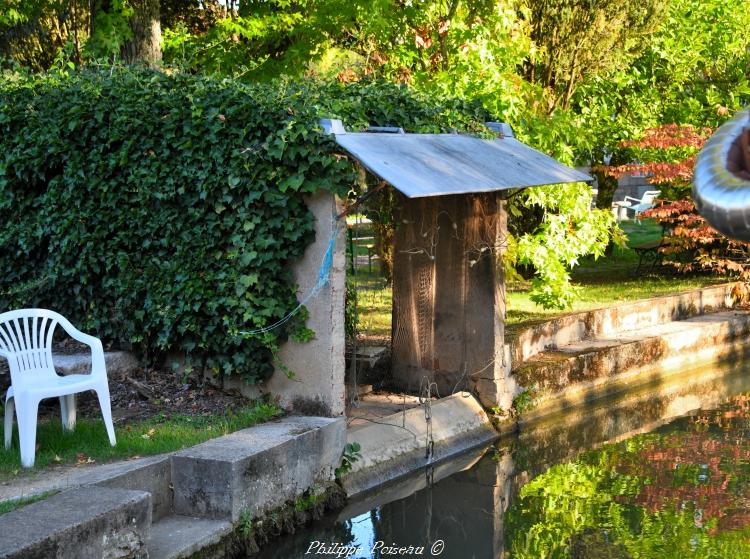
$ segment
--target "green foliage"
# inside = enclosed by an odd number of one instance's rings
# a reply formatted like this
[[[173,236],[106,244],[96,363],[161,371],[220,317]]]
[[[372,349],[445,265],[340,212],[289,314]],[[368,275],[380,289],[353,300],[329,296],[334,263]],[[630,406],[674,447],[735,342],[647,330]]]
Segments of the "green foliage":
[[[351,471],[353,464],[362,458],[361,452],[361,446],[358,442],[346,443],[342,456],[340,466],[335,469],[335,475],[336,479],[340,479],[344,475]]]
[[[569,309],[576,295],[576,291],[570,280],[570,268],[578,264],[579,259],[588,254],[596,258],[602,257],[610,239],[610,232],[614,224],[614,217],[611,212],[591,209],[591,195],[588,187],[579,183],[549,186],[529,189],[522,194],[523,198],[517,203],[526,206],[536,206],[544,210],[544,216],[540,225],[533,231],[522,235],[518,240],[518,263],[533,265],[537,275],[532,279],[531,300],[545,308]],[[511,204],[509,208],[511,215],[520,217],[522,212],[517,205]]]
[[[356,336],[359,322],[358,309],[358,294],[355,283],[351,277],[352,276],[347,276],[346,282],[345,303],[345,332],[347,339],[354,339]]]
[[[313,222],[303,197],[322,189],[345,195],[355,184],[356,171],[318,127],[319,116],[342,116],[349,127],[398,123],[416,131],[481,130],[469,105],[411,94],[404,88],[387,84],[315,84],[311,82],[243,85],[231,81],[178,74],[168,75],[143,69],[33,76],[7,76],[0,86],[0,237],[0,308],[52,307],[111,344],[133,347],[151,362],[175,351],[186,355],[190,364],[226,374],[240,374],[251,383],[271,376],[273,353],[289,335],[304,341],[313,334],[304,328],[304,314],[267,334],[241,334],[275,323],[297,305],[289,263],[302,254],[313,236]]]
[[[305,492],[294,500],[294,508],[296,512],[303,512],[312,509],[315,505],[323,499],[325,494],[317,486],[313,486],[305,491]]]
[[[695,412],[660,431],[637,435],[622,442],[607,444],[598,449],[584,452],[568,462],[554,466],[524,485],[505,515],[506,544],[513,557],[520,559],[583,557],[623,557],[679,559],[686,557],[725,559],[746,557],[750,551],[745,504],[748,492],[748,395],[741,393],[720,409]],[[519,457],[518,471],[539,467],[533,454]]]
[[[48,498],[58,493],[59,492],[54,490],[40,493],[36,495],[0,502],[0,515],[2,515],[22,507]]]
[[[242,509],[239,520],[240,533],[245,540],[249,540],[253,538],[255,533],[254,526],[254,517],[252,511],[249,509]]]
[[[512,408],[515,415],[519,415],[531,410],[535,407],[538,396],[538,388],[535,386],[531,386],[516,396],[513,400]]]
[[[134,36],[128,20],[134,15],[134,9],[127,0],[112,0],[108,10],[97,9],[93,14],[94,24],[94,31],[87,43],[86,50],[92,57],[115,57],[119,55],[122,45]]]
[[[525,75],[530,82],[538,84],[548,92],[548,109],[551,113],[557,107],[568,108],[578,85],[587,79],[628,64],[644,49],[650,36],[660,22],[665,3],[661,0],[594,0],[583,3],[576,0],[559,0],[555,2],[540,0],[525,0],[528,7],[526,15],[530,28],[530,35],[536,47],[527,61]]]
[[[258,401],[243,407],[204,415],[164,414],[149,419],[134,421],[117,428],[117,443],[115,447],[110,446],[103,422],[99,419],[79,418],[74,431],[63,431],[59,418],[39,421],[37,432],[36,471],[52,466],[82,463],[99,463],[139,456],[151,455],[174,451],[201,443],[207,440],[274,419],[281,414],[281,409],[275,404]],[[8,450],[0,450],[0,481],[20,475],[26,471],[21,468],[16,428],[13,435],[13,446]]]

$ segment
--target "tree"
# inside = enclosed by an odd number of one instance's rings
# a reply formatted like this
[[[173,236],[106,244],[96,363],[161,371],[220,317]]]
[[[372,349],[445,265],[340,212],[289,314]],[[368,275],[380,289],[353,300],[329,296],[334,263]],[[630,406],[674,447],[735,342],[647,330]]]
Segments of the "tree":
[[[19,0],[9,0],[0,4],[0,58],[4,57],[34,70],[41,70],[49,67],[55,59],[67,46],[71,57],[76,61],[80,61],[82,57],[82,46],[89,34],[90,24],[88,0],[40,0],[33,2],[26,2]]]
[[[646,47],[647,37],[655,31],[661,20],[664,4],[663,0],[595,0],[584,2],[580,0],[528,0],[525,15],[529,22],[531,38],[536,48],[524,65],[524,75],[529,82],[538,84],[548,91],[548,111],[552,112],[558,107],[567,109],[579,84],[592,76],[600,75],[632,61]]]
[[[94,56],[101,55],[120,59],[128,65],[140,61],[152,65],[159,63],[162,58],[159,0],[99,0],[91,5],[92,30],[89,50]]]
[[[131,64],[137,61],[142,61],[152,64],[160,62],[162,58],[161,40],[161,31],[159,15],[159,0],[129,0],[134,10],[129,21],[132,36],[124,43],[121,49],[121,58],[126,63]]]
[[[59,56],[79,64],[87,59],[105,56],[118,58],[129,64],[141,60],[153,65],[161,60],[161,35],[159,19],[159,0],[40,0],[36,2],[24,2],[13,0],[0,7],[0,56],[13,60],[21,65],[37,71],[49,68]]]
[[[672,124],[646,130],[641,138],[621,142],[621,148],[630,154],[630,159],[640,162],[614,166],[603,166],[599,171],[615,178],[628,174],[637,173],[645,174],[649,183],[659,186],[661,193],[659,206],[643,212],[643,217],[656,219],[668,233],[660,252],[664,255],[664,261],[680,272],[706,271],[736,276],[744,280],[750,279],[750,243],[729,239],[711,227],[697,211],[690,197],[690,186],[692,182],[696,155],[712,132],[711,128],[696,128],[690,125],[676,125]]]

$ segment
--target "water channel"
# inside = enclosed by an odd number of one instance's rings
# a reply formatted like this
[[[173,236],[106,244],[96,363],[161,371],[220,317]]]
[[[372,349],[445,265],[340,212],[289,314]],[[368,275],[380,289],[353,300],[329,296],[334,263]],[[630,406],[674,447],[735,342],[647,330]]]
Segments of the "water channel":
[[[502,438],[489,448],[480,449],[381,489],[373,495],[350,503],[345,509],[303,531],[273,543],[259,556],[263,559],[290,559],[313,557],[387,558],[392,557],[441,557],[446,559],[637,558],[706,558],[729,559],[750,557],[750,361],[690,371],[664,382],[656,382],[522,428],[519,434]]]

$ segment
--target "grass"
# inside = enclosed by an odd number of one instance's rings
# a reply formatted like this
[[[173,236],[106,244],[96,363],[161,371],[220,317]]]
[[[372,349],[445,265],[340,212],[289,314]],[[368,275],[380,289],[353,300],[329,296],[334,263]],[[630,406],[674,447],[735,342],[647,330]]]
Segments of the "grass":
[[[79,419],[74,432],[63,432],[59,419],[41,420],[37,428],[37,449],[34,469],[38,470],[55,464],[88,464],[162,453],[188,447],[225,434],[270,420],[282,412],[276,405],[258,401],[241,409],[208,415],[193,416],[173,414],[159,416],[116,427],[117,445],[113,448],[109,444],[105,428],[101,419]],[[0,450],[0,480],[23,474],[25,470],[21,468],[16,429],[14,430],[12,450]]]
[[[596,261],[591,258],[585,259],[572,272],[573,283],[579,288],[579,295],[572,308],[564,311],[553,309],[543,309],[529,299],[529,285],[525,283],[507,285],[507,297],[506,323],[511,327],[530,321],[549,318],[569,312],[586,310],[623,302],[679,292],[724,282],[725,278],[705,275],[689,276],[678,276],[667,273],[633,276],[638,263],[638,254],[629,247],[660,239],[663,231],[655,221],[643,219],[640,224],[633,221],[624,222],[620,224],[627,238],[625,247],[615,247],[611,255]],[[360,320],[359,331],[374,336],[391,336],[391,290],[377,274],[377,263],[373,261],[373,273],[369,273],[366,267],[358,266],[356,277]]]
[[[47,491],[33,496],[0,502],[0,515],[2,515],[22,507],[45,499],[59,492],[57,491]]]
[[[373,262],[373,273],[368,273],[366,268],[361,268],[357,270],[356,280],[359,321],[358,332],[365,332],[370,335],[380,337],[391,337],[392,288],[386,285],[384,280],[377,275],[377,264]]]

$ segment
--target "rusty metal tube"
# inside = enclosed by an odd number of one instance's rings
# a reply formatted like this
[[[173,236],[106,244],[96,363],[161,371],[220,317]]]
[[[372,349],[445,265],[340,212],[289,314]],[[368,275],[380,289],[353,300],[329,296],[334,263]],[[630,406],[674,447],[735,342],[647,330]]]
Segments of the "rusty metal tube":
[[[697,158],[694,174],[692,194],[698,212],[717,230],[727,236],[739,240],[750,241],[750,167],[747,163],[750,155],[742,152],[748,148],[741,141],[741,137],[750,123],[750,110],[744,110],[722,125],[706,143]]]

